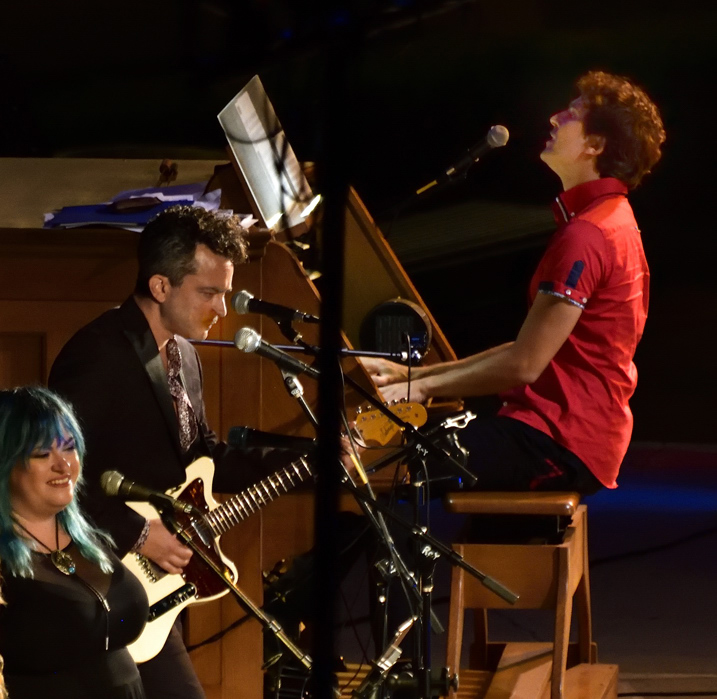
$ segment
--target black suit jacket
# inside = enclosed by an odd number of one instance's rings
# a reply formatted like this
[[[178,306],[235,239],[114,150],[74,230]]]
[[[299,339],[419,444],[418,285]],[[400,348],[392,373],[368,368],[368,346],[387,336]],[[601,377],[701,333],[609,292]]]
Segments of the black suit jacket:
[[[51,369],[48,385],[72,404],[79,418],[86,442],[83,476],[86,483],[80,501],[97,524],[111,533],[121,556],[131,549],[141,534],[145,520],[118,499],[104,496],[99,485],[100,475],[107,470],[119,471],[131,480],[162,492],[185,481],[185,467],[201,456],[212,456],[216,469],[214,491],[238,492],[288,462],[291,455],[256,449],[237,450],[219,441],[207,424],[202,393],[202,373],[199,358],[193,346],[183,338],[177,338],[182,356],[182,378],[199,424],[199,437],[187,454],[183,454],[180,446],[178,423],[163,364],[154,338],[144,315],[131,296],[121,307],[108,311],[77,332],[62,349]]]

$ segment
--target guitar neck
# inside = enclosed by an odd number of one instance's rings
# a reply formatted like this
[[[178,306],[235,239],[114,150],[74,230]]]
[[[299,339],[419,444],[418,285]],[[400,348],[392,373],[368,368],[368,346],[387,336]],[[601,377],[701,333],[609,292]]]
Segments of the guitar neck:
[[[215,536],[219,536],[278,497],[288,492],[301,483],[312,477],[313,473],[307,461],[302,457],[279,471],[254,484],[245,490],[235,495],[217,507],[205,514],[204,519],[211,527]]]

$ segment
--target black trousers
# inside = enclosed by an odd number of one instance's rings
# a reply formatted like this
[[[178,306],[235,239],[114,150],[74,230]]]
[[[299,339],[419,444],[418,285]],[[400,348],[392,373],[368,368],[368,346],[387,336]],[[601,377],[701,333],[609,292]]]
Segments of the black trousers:
[[[179,616],[172,628],[165,644],[159,654],[150,660],[138,666],[147,699],[205,699],[205,694],[194,670],[182,637],[182,624]]]
[[[574,491],[584,495],[595,493],[603,487],[601,483],[578,457],[544,433],[516,419],[500,416],[492,418],[475,420],[458,433],[460,443],[469,450],[468,468],[478,479],[473,489],[477,490],[516,491]]]

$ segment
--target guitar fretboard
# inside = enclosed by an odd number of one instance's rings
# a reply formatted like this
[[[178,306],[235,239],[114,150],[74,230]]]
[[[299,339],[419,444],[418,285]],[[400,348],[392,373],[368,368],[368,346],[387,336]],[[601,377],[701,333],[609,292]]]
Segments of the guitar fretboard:
[[[313,476],[309,465],[303,457],[288,466],[256,483],[240,493],[236,494],[219,506],[204,515],[204,519],[211,527],[215,536],[219,536],[266,505],[277,497],[282,495]]]

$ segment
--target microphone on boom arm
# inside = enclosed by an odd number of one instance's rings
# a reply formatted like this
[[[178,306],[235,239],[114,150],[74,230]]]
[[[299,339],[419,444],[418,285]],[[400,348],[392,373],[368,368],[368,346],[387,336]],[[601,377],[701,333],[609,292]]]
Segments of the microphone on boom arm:
[[[191,504],[180,501],[162,492],[151,489],[128,479],[121,473],[117,471],[105,471],[100,478],[100,484],[105,494],[109,496],[118,496],[128,500],[148,502],[161,512],[170,508],[176,511],[188,514],[200,514]]]
[[[242,290],[233,295],[231,303],[236,313],[241,315],[249,313],[255,313],[268,316],[276,321],[297,321],[311,323],[319,323],[320,319],[316,316],[285,306],[269,302],[256,298],[249,292]]]
[[[482,157],[493,149],[505,146],[509,139],[509,131],[504,125],[494,125],[480,142],[468,149],[464,155],[452,165],[447,168],[439,177],[416,191],[417,196],[436,186],[443,186],[465,175],[469,168]]]
[[[316,447],[316,439],[305,437],[266,432],[246,426],[230,427],[227,441],[230,445],[243,448],[260,447],[271,447],[276,449],[296,451],[306,454],[312,452]]]
[[[260,334],[250,327],[244,327],[237,331],[234,341],[237,348],[246,353],[255,353],[260,356],[271,360],[282,370],[295,375],[304,373],[313,378],[318,378],[320,370],[301,361],[263,340]]]

